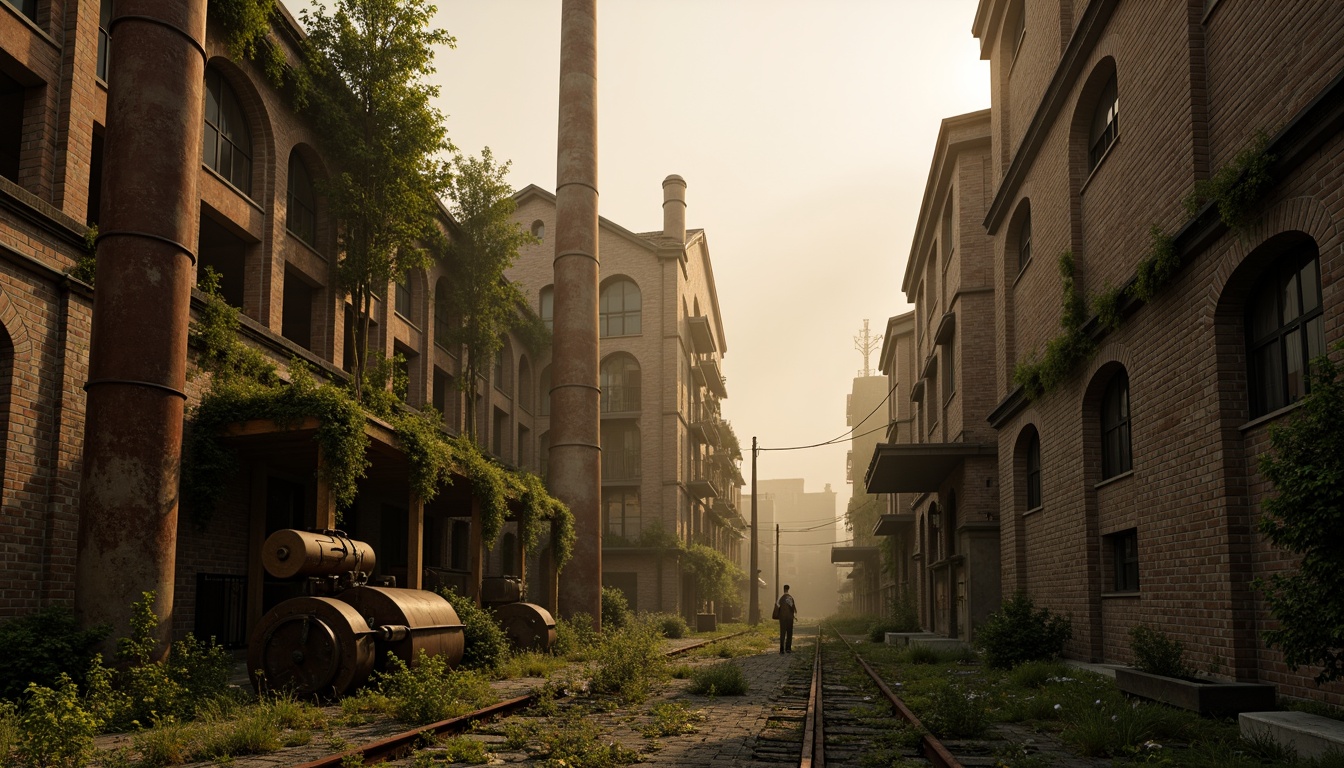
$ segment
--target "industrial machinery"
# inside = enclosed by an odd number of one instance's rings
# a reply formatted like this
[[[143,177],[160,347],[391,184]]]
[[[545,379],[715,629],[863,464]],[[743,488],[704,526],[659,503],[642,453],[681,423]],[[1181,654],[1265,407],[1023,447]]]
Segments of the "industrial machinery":
[[[367,585],[376,559],[371,547],[338,531],[304,531],[288,529],[272,533],[263,546],[262,559],[267,572],[278,578],[307,577],[309,595],[285,600],[265,615],[251,635],[247,662],[255,686],[293,691],[298,696],[334,696],[355,690],[392,653],[409,666],[415,667],[422,651],[432,656],[446,656],[451,667],[460,662],[464,651],[464,627],[450,602],[430,591]]]
[[[550,649],[556,640],[555,619],[544,607],[523,601],[524,590],[522,580],[516,577],[492,577],[483,579],[482,588],[482,604],[491,609],[512,645],[523,650],[544,652]]]

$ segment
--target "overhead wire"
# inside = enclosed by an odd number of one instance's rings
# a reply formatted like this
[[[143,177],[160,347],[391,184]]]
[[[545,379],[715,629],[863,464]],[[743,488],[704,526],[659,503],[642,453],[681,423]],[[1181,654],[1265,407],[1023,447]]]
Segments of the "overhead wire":
[[[885,424],[875,429],[859,434],[854,434],[854,430],[865,422],[889,401],[899,384],[894,384],[885,396],[867,415],[848,430],[833,439],[809,445],[769,448],[756,446],[753,450],[760,451],[785,451],[809,449],[836,444],[846,440],[851,439],[887,429],[889,425]]]

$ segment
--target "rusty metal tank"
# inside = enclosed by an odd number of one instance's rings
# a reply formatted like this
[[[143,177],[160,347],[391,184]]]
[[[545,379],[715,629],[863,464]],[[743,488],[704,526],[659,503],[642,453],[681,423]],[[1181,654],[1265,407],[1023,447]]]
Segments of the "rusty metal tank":
[[[359,586],[342,591],[334,598],[354,608],[365,621],[378,632],[378,668],[385,663],[386,654],[389,650],[409,666],[414,667],[422,650],[432,656],[444,656],[450,666],[456,666],[462,659],[465,647],[465,629],[452,605],[439,594],[422,590]]]
[[[326,697],[351,691],[366,681],[375,664],[377,633],[351,604],[331,598],[321,597],[297,597],[283,602],[264,616],[251,637],[248,650],[248,667],[255,688],[291,691],[299,697]]]
[[[288,578],[298,576],[320,577],[339,576],[350,573],[371,573],[376,563],[375,552],[367,543],[350,538],[340,531],[325,531],[317,532],[283,528],[271,534],[262,546],[262,561],[267,572],[278,578]]]
[[[496,618],[514,647],[524,650],[546,652],[554,645],[556,638],[555,620],[547,610],[539,605],[529,603],[517,602],[491,606]]]

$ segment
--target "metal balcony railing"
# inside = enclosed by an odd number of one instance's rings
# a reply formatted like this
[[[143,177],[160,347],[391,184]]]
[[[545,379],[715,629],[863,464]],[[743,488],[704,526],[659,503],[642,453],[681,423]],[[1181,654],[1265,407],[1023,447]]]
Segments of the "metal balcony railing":
[[[603,482],[638,480],[641,476],[641,452],[637,450],[603,449],[601,467]]]
[[[601,413],[607,413],[632,412],[641,411],[641,387],[637,385],[610,385],[602,388],[601,399]]]

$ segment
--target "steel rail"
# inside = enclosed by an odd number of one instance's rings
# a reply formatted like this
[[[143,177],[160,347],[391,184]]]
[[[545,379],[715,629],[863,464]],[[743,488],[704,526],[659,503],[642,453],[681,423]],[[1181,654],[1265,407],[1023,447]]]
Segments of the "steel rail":
[[[819,626],[815,648],[812,676],[807,707],[804,721],[803,740],[799,764],[800,768],[825,768],[825,747],[822,672],[822,651],[823,634]]]
[[[876,672],[859,654],[852,644],[832,627],[831,629],[853,655],[855,659],[899,715],[921,733],[921,748],[926,759],[939,768],[964,768],[954,756],[922,723],[919,719],[897,695],[893,692]]]
[[[476,722],[507,715],[527,708],[536,703],[537,694],[533,693],[503,701],[460,716],[422,726],[353,748],[344,752],[329,755],[300,765],[295,768],[338,768],[355,756],[363,757],[363,764],[370,765],[387,760],[396,759],[413,749],[422,736],[450,735],[466,731]],[[738,632],[694,643],[665,653],[666,657],[674,657],[711,644],[746,634],[749,630]]]

